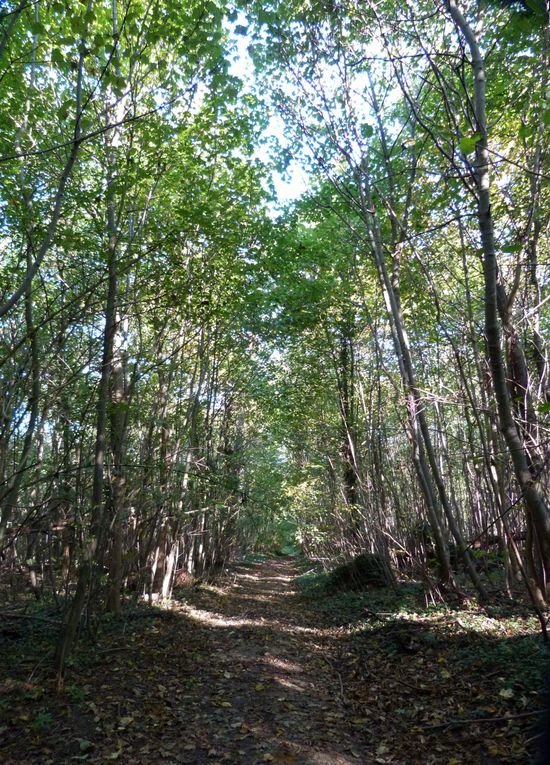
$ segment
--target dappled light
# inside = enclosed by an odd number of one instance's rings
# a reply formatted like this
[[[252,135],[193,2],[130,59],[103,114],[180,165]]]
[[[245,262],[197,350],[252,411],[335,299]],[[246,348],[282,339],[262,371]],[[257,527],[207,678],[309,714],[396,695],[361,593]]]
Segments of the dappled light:
[[[550,764],[550,0],[0,0],[0,765],[503,765]]]
[[[402,595],[386,590],[369,595],[344,593],[311,597],[319,583],[300,585],[300,567],[294,560],[278,558],[227,571],[215,583],[189,583],[166,608],[142,608],[120,625],[105,623],[101,646],[85,645],[68,671],[66,694],[50,705],[51,724],[46,717],[38,746],[43,751],[53,747],[62,762],[69,761],[86,747],[97,763],[106,762],[116,754],[130,764],[157,765],[160,750],[168,762],[207,765],[218,761],[242,765],[283,762],[299,765],[395,762],[401,765],[425,765],[432,750],[434,765],[451,760],[455,750],[470,752],[463,762],[480,765],[493,741],[485,738],[483,725],[494,716],[500,726],[493,733],[500,748],[514,745],[518,763],[525,754],[518,731],[531,728],[538,712],[532,709],[531,674],[536,671],[536,624],[520,609],[506,621],[492,618],[478,609],[418,613],[418,602],[397,606]],[[44,708],[44,696],[38,685],[13,682],[3,686],[16,710],[20,701],[39,711]],[[18,762],[13,757],[21,742],[10,738],[6,763]],[[60,744],[56,732],[60,724],[73,732]],[[44,651],[44,637],[41,632],[35,651]],[[28,739],[29,752],[38,744]]]
[[[263,662],[277,670],[281,670],[285,672],[302,672],[303,670],[301,666],[291,662],[282,659],[278,657],[267,657]]]
[[[224,611],[200,609],[186,602],[185,597],[177,609],[189,618],[200,623],[228,629],[250,627],[276,631],[282,634],[297,635],[331,635],[331,629],[324,630],[319,626],[309,627],[299,623],[300,618],[294,610],[285,607],[285,601],[296,596],[296,591],[292,588],[295,578],[292,574],[282,575],[278,573],[279,569],[275,568],[267,574],[262,568],[257,568],[252,572],[236,569],[235,574],[236,578],[223,595]],[[275,601],[276,608],[276,618],[267,618],[264,614],[272,612],[269,606]],[[206,586],[202,591],[216,595],[218,588]],[[254,610],[259,612],[257,618],[253,614]],[[235,615],[235,611],[239,611],[240,615]]]

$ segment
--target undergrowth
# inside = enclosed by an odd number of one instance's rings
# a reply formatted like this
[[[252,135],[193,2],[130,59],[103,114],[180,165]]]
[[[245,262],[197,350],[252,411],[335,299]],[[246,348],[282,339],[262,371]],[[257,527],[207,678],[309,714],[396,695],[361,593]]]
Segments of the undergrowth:
[[[500,600],[483,607],[473,600],[464,605],[449,604],[427,605],[421,583],[401,583],[397,590],[390,588],[377,588],[366,591],[332,590],[329,573],[311,567],[296,579],[303,600],[326,622],[347,628],[354,642],[368,644],[377,639],[377,651],[391,659],[395,654],[421,652],[436,656],[453,667],[453,672],[478,677],[492,678],[505,694],[521,694],[526,706],[529,698],[543,690],[550,661],[550,646],[543,642],[537,620],[524,603]]]

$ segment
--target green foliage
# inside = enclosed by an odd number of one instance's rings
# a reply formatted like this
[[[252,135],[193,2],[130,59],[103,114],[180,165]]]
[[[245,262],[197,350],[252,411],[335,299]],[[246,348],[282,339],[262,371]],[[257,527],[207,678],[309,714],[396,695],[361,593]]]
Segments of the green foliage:
[[[456,656],[457,663],[466,674],[483,674],[506,669],[506,687],[515,688],[519,692],[523,692],[543,688],[545,676],[545,667],[547,663],[547,652],[539,637],[532,636],[521,636],[508,640],[478,640],[474,639],[458,648]]]
[[[68,684],[65,688],[65,692],[72,703],[77,704],[82,704],[85,700],[87,695],[85,690],[81,687],[73,684]]]
[[[45,733],[49,729],[52,724],[53,720],[52,714],[45,709],[40,709],[36,714],[32,722],[33,727],[37,733]]]
[[[459,147],[461,151],[465,154],[469,154],[473,152],[477,144],[481,137],[480,133],[474,133],[473,135],[460,138],[459,143]]]
[[[310,572],[297,578],[297,583],[302,597],[310,603],[334,624],[350,624],[355,625],[360,629],[369,628],[365,619],[366,612],[391,611],[402,616],[418,613],[420,600],[422,595],[421,588],[415,585],[405,584],[400,586],[398,592],[389,588],[377,588],[367,592],[348,591],[341,589],[336,593],[330,572]]]
[[[98,566],[114,558],[117,523],[122,524],[124,577],[134,599],[149,591],[153,566],[177,541],[180,570],[213,566],[252,549],[339,561],[367,549],[407,552],[410,531],[427,510],[414,457],[411,393],[417,396],[435,445],[436,460],[464,535],[491,524],[502,502],[515,506],[518,492],[501,452],[485,365],[483,273],[472,191],[475,149],[481,139],[472,110],[472,76],[460,34],[425,0],[408,9],[383,1],[374,13],[368,4],[251,2],[242,10],[216,2],[119,4],[115,32],[112,4],[69,1],[24,6],[2,40],[0,132],[1,303],[22,283],[43,241],[48,244],[31,286],[0,322],[1,379],[0,482],[17,496],[1,495],[2,523],[21,560],[48,562],[57,593],[72,591],[85,546],[100,543]],[[546,336],[548,191],[544,186],[548,112],[538,0],[532,0],[529,13],[495,4],[463,3],[487,54],[488,141],[493,173],[491,201],[502,289],[513,297],[505,339],[525,347],[534,416],[548,412],[538,339]],[[287,172],[297,162],[310,173],[307,194],[275,213],[272,172]],[[107,393],[100,518],[92,513],[101,389]],[[246,44],[257,68],[252,79],[230,66],[236,38]],[[114,301],[113,359],[104,359],[110,341],[104,318]],[[400,342],[409,349],[416,383],[407,382]],[[528,419],[517,390],[512,396],[521,430]],[[115,577],[106,567],[96,582],[103,596]],[[544,464],[542,448],[533,432],[534,464]],[[72,149],[76,156],[65,186],[61,179]],[[69,572],[61,564],[66,547],[71,552]],[[397,343],[396,317],[404,338]]]

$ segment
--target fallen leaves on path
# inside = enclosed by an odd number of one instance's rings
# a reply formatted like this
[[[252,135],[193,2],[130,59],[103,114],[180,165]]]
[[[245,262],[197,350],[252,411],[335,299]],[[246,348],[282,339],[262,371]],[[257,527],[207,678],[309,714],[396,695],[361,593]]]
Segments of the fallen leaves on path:
[[[26,681],[22,671],[1,681],[0,730],[5,765],[58,765],[75,762],[130,765],[260,765],[264,763],[293,763],[297,765],[369,765],[373,763],[405,765],[470,765],[526,762],[525,737],[535,705],[534,691],[507,677],[505,665],[490,676],[476,674],[475,640],[469,656],[470,671],[465,671],[465,645],[472,635],[453,619],[447,623],[379,618],[373,628],[340,625],[303,600],[295,590],[296,567],[287,559],[239,567],[215,586],[190,587],[169,611],[151,611],[103,636],[102,645],[81,652],[70,669],[64,696],[53,697],[49,684]],[[487,623],[482,641],[489,638],[496,625]],[[429,629],[437,623],[437,639]]]

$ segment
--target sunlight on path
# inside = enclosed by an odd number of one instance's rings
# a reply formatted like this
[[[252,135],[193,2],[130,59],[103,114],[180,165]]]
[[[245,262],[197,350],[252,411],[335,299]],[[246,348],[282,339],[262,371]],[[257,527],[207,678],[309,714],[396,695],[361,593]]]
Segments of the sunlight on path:
[[[215,627],[255,627],[270,628],[286,634],[302,634],[330,636],[335,630],[304,627],[292,623],[286,624],[280,620],[271,620],[261,617],[255,619],[240,617],[228,617],[218,613],[197,609],[191,606],[183,606],[181,611],[194,620],[201,623]],[[264,602],[269,603],[268,598]]]
[[[188,699],[193,699],[192,737],[187,746],[196,747],[187,762],[199,764],[260,765],[267,762],[301,765],[368,765],[373,761],[365,753],[366,742],[346,719],[337,681],[326,658],[326,650],[338,638],[338,629],[316,626],[316,619],[298,598],[294,585],[297,573],[290,560],[272,560],[252,567],[237,567],[225,585],[205,586],[192,593],[177,607],[177,611],[200,631],[204,654],[199,657],[201,672]],[[209,758],[204,759],[205,737],[209,740]]]

